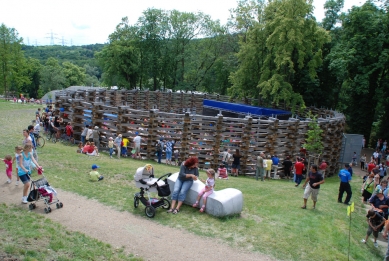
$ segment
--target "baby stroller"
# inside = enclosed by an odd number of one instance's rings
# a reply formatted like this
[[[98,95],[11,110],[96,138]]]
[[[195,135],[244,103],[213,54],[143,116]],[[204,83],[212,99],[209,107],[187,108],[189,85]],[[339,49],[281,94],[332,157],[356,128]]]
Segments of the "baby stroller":
[[[45,213],[50,213],[51,209],[50,205],[55,204],[56,204],[56,208],[62,208],[64,204],[60,202],[56,195],[57,195],[56,191],[50,186],[45,176],[41,175],[43,176],[39,179],[35,180],[35,182],[32,178],[31,181],[30,192],[27,199],[28,202],[32,202],[29,205],[29,209],[32,210],[36,208],[36,206],[35,202],[42,201],[44,202],[46,206],[44,209]]]
[[[156,210],[158,208],[169,209],[171,205],[170,201],[166,198],[171,194],[170,189],[167,183],[167,178],[172,174],[170,173],[164,175],[159,178],[155,178],[153,174],[153,169],[152,165],[148,164],[144,167],[141,167],[137,169],[134,179],[137,187],[140,188],[140,192],[136,193],[134,196],[134,207],[137,208],[140,201],[145,207],[145,213],[147,217],[152,218],[155,216]],[[152,198],[149,193],[158,193],[159,198]],[[161,179],[166,178],[163,180]]]

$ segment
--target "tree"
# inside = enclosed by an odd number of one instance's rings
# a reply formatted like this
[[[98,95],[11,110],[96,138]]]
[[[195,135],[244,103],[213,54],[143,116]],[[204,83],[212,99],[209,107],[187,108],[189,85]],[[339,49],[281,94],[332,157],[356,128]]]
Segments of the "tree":
[[[66,87],[73,86],[81,85],[85,85],[85,77],[86,79],[85,69],[69,62],[65,62],[61,65],[63,65],[63,71],[66,81],[65,80],[65,85]]]
[[[2,24],[0,26],[0,88],[7,96],[9,89],[13,89],[14,91],[18,91],[20,87],[24,84],[29,84],[29,79],[24,74],[25,64],[25,60],[24,55],[21,49],[21,44],[23,39],[18,37],[17,31],[13,28],[9,28]]]
[[[322,154],[324,148],[321,135],[323,131],[318,123],[317,117],[312,115],[310,115],[311,120],[308,124],[309,129],[307,133],[307,136],[306,141],[303,145],[304,148],[309,152],[315,156]]]
[[[41,82],[42,90],[45,94],[46,93],[52,90],[59,90],[65,88],[66,88],[66,78],[62,69],[57,60],[53,58],[49,58],[46,62],[45,65],[42,70],[41,75]]]
[[[43,95],[40,89],[40,83],[42,66],[39,61],[39,60],[32,58],[27,58],[26,61],[26,69],[25,73],[28,78],[29,78],[29,82],[21,86],[20,91],[23,93],[28,93],[29,98],[39,98]]]

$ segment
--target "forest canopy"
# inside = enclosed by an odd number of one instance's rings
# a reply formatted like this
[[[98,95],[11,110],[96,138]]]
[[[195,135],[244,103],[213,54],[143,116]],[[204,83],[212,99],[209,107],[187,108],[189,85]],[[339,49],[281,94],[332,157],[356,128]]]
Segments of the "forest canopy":
[[[240,0],[232,11],[229,22],[224,25],[201,12],[193,13],[151,8],[144,11],[135,24],[130,24],[125,16],[109,36],[107,43],[84,46],[25,46],[16,29],[1,24],[0,29],[0,93],[9,94],[26,93],[29,97],[39,98],[48,91],[65,88],[72,85],[103,86],[116,86],[127,89],[170,90],[197,91],[227,95],[255,101],[253,105],[282,106],[297,109],[309,106],[332,108],[345,113],[347,120],[347,132],[363,134],[367,138],[378,138],[389,139],[387,130],[389,126],[388,78],[389,58],[389,26],[388,0],[368,1],[360,7],[353,6],[348,12],[341,12],[344,0],[328,0],[325,4],[325,18],[318,22],[313,15],[312,1],[300,0]]]

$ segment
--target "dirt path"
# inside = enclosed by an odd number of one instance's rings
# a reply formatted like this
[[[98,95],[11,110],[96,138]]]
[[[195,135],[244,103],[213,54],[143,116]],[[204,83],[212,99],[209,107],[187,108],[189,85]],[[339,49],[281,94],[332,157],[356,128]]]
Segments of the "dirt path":
[[[38,202],[38,208],[33,211],[63,225],[70,231],[77,231],[99,240],[110,244],[114,247],[124,247],[126,253],[130,253],[148,260],[246,260],[275,260],[271,258],[257,253],[245,252],[241,250],[232,248],[220,241],[198,236],[183,230],[169,228],[158,224],[145,217],[138,217],[126,212],[119,212],[94,200],[90,200],[82,196],[57,189],[58,197],[65,206],[61,209],[55,209],[49,214],[45,214],[43,210],[44,206],[43,202]],[[21,204],[22,189],[22,185],[16,186],[14,183],[6,184],[6,177],[5,173],[0,173],[0,203],[13,204],[19,205],[28,211],[28,205]],[[207,255],[206,259],[203,258]]]

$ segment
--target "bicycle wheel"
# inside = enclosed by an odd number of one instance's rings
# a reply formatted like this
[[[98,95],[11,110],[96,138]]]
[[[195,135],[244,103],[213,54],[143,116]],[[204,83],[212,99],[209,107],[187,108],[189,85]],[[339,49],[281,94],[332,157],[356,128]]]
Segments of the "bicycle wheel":
[[[38,138],[36,140],[37,146],[41,148],[43,148],[45,144],[45,140],[42,136],[38,136]]]

